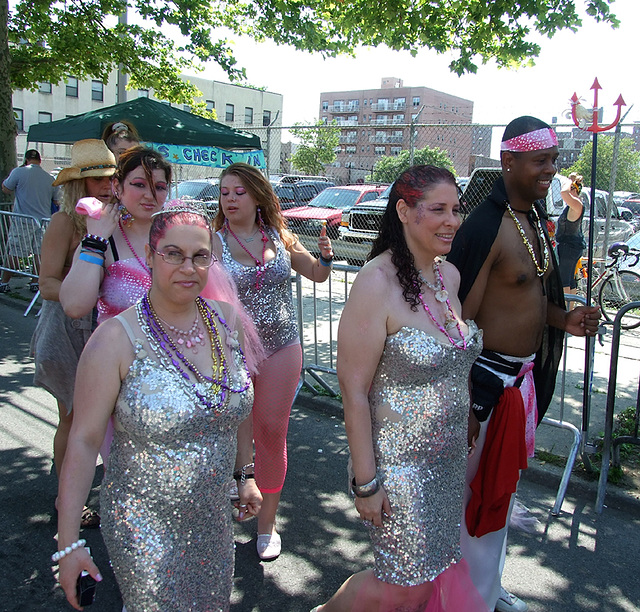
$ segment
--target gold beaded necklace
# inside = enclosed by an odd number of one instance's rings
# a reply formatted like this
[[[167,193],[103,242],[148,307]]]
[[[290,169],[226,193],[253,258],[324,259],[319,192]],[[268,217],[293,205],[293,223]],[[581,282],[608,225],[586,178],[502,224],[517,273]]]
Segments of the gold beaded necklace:
[[[506,207],[516,226],[519,232],[524,245],[527,249],[534,264],[538,277],[543,277],[549,268],[550,256],[544,233],[539,216],[534,206],[532,209],[536,219],[536,226],[534,226],[539,240],[542,244],[543,255],[543,264],[541,268],[538,262],[533,247],[509,203],[505,202]]]

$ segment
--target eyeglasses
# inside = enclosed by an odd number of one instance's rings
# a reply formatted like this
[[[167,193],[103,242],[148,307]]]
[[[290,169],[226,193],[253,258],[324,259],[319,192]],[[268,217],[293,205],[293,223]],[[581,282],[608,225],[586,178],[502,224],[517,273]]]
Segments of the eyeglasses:
[[[213,253],[203,254],[197,254],[191,257],[185,256],[182,252],[173,250],[166,253],[157,250],[152,247],[150,247],[152,251],[161,256],[165,262],[171,265],[181,265],[188,259],[190,259],[195,267],[200,268],[209,268],[216,260],[216,259]]]

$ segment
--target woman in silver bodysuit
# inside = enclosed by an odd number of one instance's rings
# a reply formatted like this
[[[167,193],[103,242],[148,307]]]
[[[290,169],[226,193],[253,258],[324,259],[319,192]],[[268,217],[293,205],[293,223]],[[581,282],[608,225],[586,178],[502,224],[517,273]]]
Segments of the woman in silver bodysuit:
[[[467,423],[470,406],[468,382],[471,365],[481,350],[481,333],[472,321],[461,321],[458,295],[459,275],[455,268],[438,257],[447,253],[460,223],[458,192],[454,176],[447,170],[430,166],[413,166],[395,181],[370,258],[357,276],[341,318],[338,335],[338,376],[342,393],[346,427],[351,454],[350,477],[357,511],[368,527],[374,551],[375,568],[356,574],[347,580],[329,602],[316,608],[324,612],[380,612],[400,609],[425,611],[472,612],[483,610],[483,601],[472,585],[465,563],[460,563],[459,530],[468,446]]]
[[[253,410],[253,433],[255,441],[255,470],[257,482],[263,496],[263,504],[258,520],[257,553],[262,560],[275,559],[281,552],[281,540],[276,528],[276,515],[287,467],[286,440],[290,413],[302,365],[302,354],[297,325],[297,313],[292,300],[290,278],[292,269],[313,281],[324,282],[330,274],[333,255],[330,239],[326,235],[326,228],[321,229],[318,241],[319,257],[313,257],[293,234],[286,229],[286,223],[270,183],[258,169],[243,163],[236,163],[225,169],[220,178],[221,193],[219,211],[215,221],[214,251],[236,283],[239,297],[254,322],[268,357],[259,365],[259,373],[255,379],[255,398]]]
[[[255,465],[257,482],[263,497],[262,509],[258,518],[258,535],[256,543],[258,555],[263,560],[275,559],[281,551],[280,535],[276,529],[276,515],[287,468],[287,431],[291,409],[302,367],[302,351],[298,334],[297,315],[291,294],[291,269],[316,282],[324,282],[329,276],[334,255],[324,227],[318,239],[319,258],[314,257],[287,228],[276,196],[269,182],[258,169],[243,163],[237,163],[227,167],[220,177],[220,207],[215,223],[214,251],[226,268],[238,287],[238,296],[253,319],[268,357],[259,365],[260,373],[254,378],[253,432],[256,450]]]
[[[212,231],[203,209],[195,210],[191,204],[169,207],[154,215],[146,251],[146,264],[153,273],[151,289],[135,305],[100,325],[91,337],[80,360],[74,402],[75,415],[61,477],[59,502],[58,551],[51,560],[59,562],[60,582],[70,603],[79,610],[75,583],[82,569],[101,581],[98,571],[78,537],[81,510],[94,476],[96,455],[111,415],[115,429],[108,466],[101,487],[102,531],[127,612],[180,612],[186,610],[227,611],[229,606],[234,564],[233,524],[228,502],[228,482],[236,476],[243,511],[255,516],[260,508],[261,497],[254,480],[250,437],[237,435],[238,430],[248,426],[253,396],[252,386],[242,347],[242,328],[236,322],[236,309],[228,303],[199,298],[213,262],[211,247]]]

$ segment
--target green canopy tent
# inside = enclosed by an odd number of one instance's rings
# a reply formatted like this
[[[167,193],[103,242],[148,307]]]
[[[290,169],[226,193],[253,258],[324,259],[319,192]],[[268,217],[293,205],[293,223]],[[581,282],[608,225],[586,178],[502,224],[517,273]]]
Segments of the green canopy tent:
[[[126,120],[134,125],[143,141],[164,153],[174,163],[223,167],[235,161],[242,161],[264,167],[264,160],[259,136],[232,129],[225,125],[147,98],[142,97],[130,101],[48,123],[35,124],[29,128],[27,140],[31,142],[70,144],[85,138],[100,138],[104,129],[109,123]],[[244,151],[242,155],[230,152],[239,149]],[[257,153],[252,156],[248,151]]]

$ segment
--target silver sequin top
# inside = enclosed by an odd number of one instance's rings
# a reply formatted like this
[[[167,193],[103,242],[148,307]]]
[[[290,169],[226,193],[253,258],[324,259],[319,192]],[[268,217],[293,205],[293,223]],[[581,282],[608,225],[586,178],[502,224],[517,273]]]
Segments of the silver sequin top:
[[[469,371],[482,346],[482,333],[472,321],[468,321],[467,350],[461,350],[418,329],[405,327],[388,337],[369,394],[375,459],[379,476],[390,500],[392,515],[384,520],[381,529],[368,524],[374,550],[376,576],[384,582],[406,586],[413,586],[432,580],[460,558],[459,533],[467,456],[467,420],[470,406],[469,387]]]
[[[283,347],[299,341],[296,310],[293,303],[290,280],[291,272],[291,259],[289,254],[276,231],[270,228],[266,231],[276,247],[276,257],[262,267],[259,289],[256,289],[258,267],[242,265],[232,257],[227,242],[229,236],[223,229],[217,232],[222,244],[222,262],[237,285],[238,296],[255,323],[260,338],[267,353],[271,354]]]

